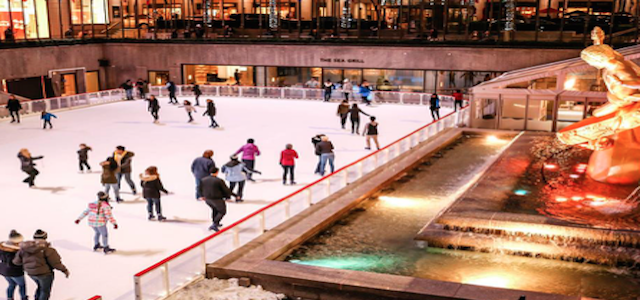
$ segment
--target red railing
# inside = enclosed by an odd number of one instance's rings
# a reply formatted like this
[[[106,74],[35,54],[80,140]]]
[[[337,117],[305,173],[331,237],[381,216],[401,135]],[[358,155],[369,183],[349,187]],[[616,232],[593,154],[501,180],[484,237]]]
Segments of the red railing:
[[[247,233],[250,237],[247,242],[263,233],[267,227],[266,223],[267,213],[284,204],[285,218],[273,227],[289,218],[291,206],[303,193],[307,193],[303,206],[308,207],[314,202],[314,190],[322,188],[322,184],[326,182],[325,191],[318,192],[322,197],[315,202],[321,201],[333,192],[333,185],[337,185],[337,191],[373,170],[412,148],[447,127],[453,127],[461,123],[468,124],[469,113],[467,107],[459,111],[448,114],[439,120],[428,124],[419,128],[386,146],[341,168],[254,212],[246,216],[217,232],[187,247],[141,271],[134,275],[136,299],[161,299],[188,284],[194,280],[202,277],[206,263],[211,262],[207,257],[210,252],[207,248],[207,243],[217,238],[229,234],[233,234],[233,245],[230,250],[240,248],[241,230],[256,230],[256,234]],[[173,262],[191,254],[192,258],[187,258],[182,262],[176,263],[175,272],[183,274],[182,276],[170,274]],[[256,219],[260,222],[258,226],[249,224],[245,229],[239,227]],[[220,258],[231,251],[225,253],[217,253],[216,257]],[[186,265],[192,269],[187,271],[181,269]],[[152,277],[148,282],[144,282],[144,277]],[[215,245],[222,248],[224,242]],[[351,171],[357,172],[355,176],[351,176]],[[160,272],[154,276],[149,273]],[[172,277],[180,277],[172,281]],[[369,171],[363,170],[368,166]]]

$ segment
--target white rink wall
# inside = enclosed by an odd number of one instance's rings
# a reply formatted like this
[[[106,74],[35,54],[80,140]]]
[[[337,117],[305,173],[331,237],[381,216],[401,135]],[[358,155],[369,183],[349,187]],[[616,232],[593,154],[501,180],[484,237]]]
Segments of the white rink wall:
[[[257,160],[256,169],[263,172],[256,183],[248,183],[245,189],[245,204],[230,203],[223,224],[229,224],[319,178],[313,171],[317,161],[310,140],[317,133],[328,134],[336,148],[336,169],[371,153],[364,149],[364,138],[341,129],[336,115],[337,103],[324,103],[316,101],[231,98],[215,98],[218,110],[217,120],[224,127],[218,130],[208,129],[208,119],[201,116],[205,107],[198,107],[195,123],[188,124],[185,110],[169,104],[165,98],[160,100],[160,124],[153,124],[144,101],[122,102],[76,110],[57,112],[58,119],[53,119],[54,130],[42,130],[40,120],[35,117],[25,117],[20,125],[0,121],[0,206],[0,240],[4,240],[11,229],[16,229],[29,239],[37,228],[49,231],[49,240],[57,248],[71,272],[69,280],[58,274],[51,299],[86,299],[97,294],[107,299],[133,299],[133,274],[207,236],[210,223],[210,210],[205,204],[194,199],[194,180],[190,172],[190,162],[208,148],[215,151],[214,160],[219,167],[228,161],[228,156],[245,143],[247,138],[254,138],[263,153]],[[137,175],[150,165],[157,166],[166,188],[175,194],[163,197],[163,212],[169,220],[165,223],[149,222],[146,218],[146,200],[130,194],[127,184],[123,185],[124,204],[114,204],[114,214],[120,225],[118,230],[110,229],[110,246],[119,250],[108,257],[91,251],[93,232],[85,223],[76,226],[73,222],[101,188],[98,162],[109,156],[117,145],[123,145],[135,153],[133,178],[138,185]],[[422,106],[381,104],[371,107],[361,107],[364,111],[378,117],[381,147],[432,121],[427,107]],[[279,154],[286,143],[292,143],[300,156],[296,168],[298,186],[282,186]],[[22,173],[16,155],[21,148],[27,148],[35,155],[45,155],[44,159],[36,162],[41,173],[36,180],[37,189],[29,189],[21,181],[27,175]],[[93,174],[78,174],[77,152],[80,142],[93,146],[89,161],[94,169]],[[33,294],[35,284],[28,279],[29,294]],[[0,281],[0,289],[6,289],[6,281]],[[361,127],[369,120],[363,116]],[[442,109],[441,116],[450,111]],[[0,292],[0,300],[6,295]]]

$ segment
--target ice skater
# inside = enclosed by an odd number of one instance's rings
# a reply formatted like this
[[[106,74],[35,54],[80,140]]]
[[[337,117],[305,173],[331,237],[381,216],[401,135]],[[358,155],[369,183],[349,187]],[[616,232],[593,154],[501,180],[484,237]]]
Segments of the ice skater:
[[[104,161],[99,164],[102,168],[101,180],[101,184],[105,187],[105,192],[108,196],[110,189],[113,189],[116,200],[119,203],[123,201],[120,196],[120,189],[118,184],[118,180],[116,174],[118,167],[117,163],[113,157],[109,157]]]
[[[363,114],[367,116],[371,116],[370,115],[364,112],[359,108],[357,104],[354,103],[351,108],[349,112],[350,114],[350,118],[352,130],[352,134],[359,134],[360,116],[360,114]]]
[[[365,129],[363,133],[363,136],[365,136],[366,142],[366,150],[370,150],[371,146],[370,142],[372,139],[375,143],[377,150],[380,150],[380,148],[378,140],[378,124],[376,121],[376,117],[372,116],[370,118],[370,122],[365,125]]]
[[[118,164],[119,169],[117,170],[116,175],[118,182],[118,187],[120,188],[123,175],[129,185],[134,195],[137,195],[136,187],[134,183],[131,178],[132,166],[131,168],[132,159],[135,155],[135,153],[126,150],[125,146],[117,146],[115,151],[113,157]]]
[[[65,274],[67,279],[70,273],[66,266],[62,263],[59,253],[47,241],[48,233],[38,228],[33,235],[33,241],[27,241],[20,243],[20,249],[12,262],[16,265],[23,266],[24,270],[37,285],[35,295],[35,299],[40,300],[49,300],[54,280],[54,270],[58,270]]]
[[[331,97],[332,89],[333,91],[334,86],[330,79],[327,79],[323,85],[324,93],[324,102],[329,102]]]
[[[337,114],[340,118],[342,129],[345,129],[346,122],[349,115],[349,113],[350,109],[348,100],[343,100],[338,107],[337,112]]]
[[[346,101],[348,102],[350,99],[350,95],[353,91],[353,85],[348,78],[345,78],[343,81],[342,90]]]
[[[242,161],[246,166],[249,170],[254,170],[255,166],[255,157],[260,155],[259,149],[254,143],[254,139],[247,139],[247,143],[234,153],[235,156],[242,152],[243,154]],[[252,174],[251,172],[247,174],[247,180],[254,182],[255,180],[252,179]]]
[[[295,159],[298,159],[298,154],[293,148],[292,144],[286,144],[285,149],[281,153],[280,160],[280,164],[283,169],[283,185],[286,185],[287,180],[287,176],[289,173],[290,185],[296,185],[294,173],[295,165]]]
[[[112,208],[109,203],[109,198],[107,194],[101,191],[97,193],[98,201],[88,204],[88,208],[84,210],[81,214],[75,221],[76,224],[79,224],[81,220],[88,216],[88,224],[94,231],[94,244],[93,251],[103,250],[104,254],[115,252],[115,249],[109,247],[107,222],[112,222],[114,229],[118,229],[118,225],[112,213]],[[102,244],[100,244],[100,239],[102,239]]]
[[[167,91],[168,89],[170,101],[169,104],[178,104],[178,102],[176,96],[176,92],[177,88],[174,82],[172,81],[168,81],[166,85]]]
[[[192,174],[194,175],[196,182],[196,199],[198,199],[202,196],[199,193],[199,187],[203,178],[210,176],[210,170],[214,167],[216,167],[216,165],[212,158],[215,152],[211,150],[206,150],[201,157],[196,158],[192,163],[191,168]]]
[[[57,116],[46,111],[43,111],[41,114],[41,118],[44,122],[43,123],[43,129],[46,129],[47,124],[48,124],[50,129],[54,128],[52,127],[51,118],[57,118]]]
[[[10,95],[6,106],[5,107],[10,113],[12,119],[11,123],[16,123],[14,122],[20,123],[20,115],[19,113],[21,109],[22,111],[22,106],[20,102],[15,96],[16,95]]]
[[[19,290],[20,298],[22,300],[28,300],[23,267],[12,263],[17,253],[20,249],[20,244],[23,240],[22,235],[15,230],[11,230],[8,241],[0,243],[0,274],[5,278],[8,283],[7,292],[7,299],[14,299],[14,294],[17,286]]]
[[[317,146],[322,140],[322,137],[326,136],[323,134],[318,134],[312,138],[311,141],[312,142],[315,155],[318,156],[318,163],[316,164],[316,168],[314,174],[320,174],[321,155],[322,154],[318,151]]]
[[[151,95],[147,101],[149,102],[148,105],[148,110],[154,119],[154,123],[157,123],[159,118],[158,111],[159,113],[160,106],[158,101],[154,95]]]
[[[324,176],[325,172],[326,164],[329,163],[331,169],[331,173],[333,173],[335,169],[334,164],[335,155],[333,151],[334,147],[332,143],[327,136],[322,136],[320,141],[316,146],[316,152],[320,154],[320,166],[319,175]]]
[[[130,79],[128,79],[123,83],[122,83],[120,87],[125,90],[126,98],[126,100],[134,100],[133,93],[133,85]]]
[[[211,123],[210,128],[216,128],[220,127],[219,125],[214,118],[217,114],[217,110],[215,105],[212,99],[208,99],[206,100],[207,104],[207,109],[203,114],[203,116],[209,116]]]
[[[157,215],[157,220],[162,221],[166,220],[162,213],[161,200],[161,196],[160,192],[164,192],[166,194],[170,194],[164,187],[160,179],[160,176],[155,166],[151,166],[146,169],[144,174],[140,174],[141,184],[143,195],[147,202],[148,220],[154,220],[155,218],[153,211],[155,206],[155,211]]]
[[[365,79],[361,84],[360,87],[359,92],[363,103],[364,103],[368,106],[372,105],[371,104],[371,100],[370,97],[372,96],[371,94],[371,90],[369,84]]]
[[[78,153],[79,165],[80,173],[84,173],[84,167],[86,167],[88,172],[90,173],[91,172],[91,168],[89,164],[88,163],[88,151],[92,151],[92,148],[83,143],[79,145],[80,149],[76,152]]]
[[[458,112],[458,108],[461,109],[462,109],[463,105],[463,95],[461,91],[462,90],[456,90],[452,95],[454,99],[454,112]],[[472,71],[471,73],[473,73]]]
[[[195,106],[200,106],[199,102],[199,98],[202,94],[202,90],[201,92],[200,87],[198,84],[195,84],[192,88],[192,90],[195,96]]]
[[[35,185],[34,181],[39,172],[35,167],[34,160],[38,160],[43,158],[43,156],[39,156],[33,157],[30,153],[28,149],[24,148],[19,151],[18,157],[21,162],[21,170],[29,175],[26,179],[23,180],[24,183],[28,183],[29,187],[33,187]]]
[[[192,113],[197,112],[193,106],[192,105],[190,101],[186,100],[183,102],[183,106],[179,106],[182,107],[184,107],[186,112],[187,112],[189,119],[188,123],[190,123],[194,120],[192,116]]]
[[[247,168],[245,164],[239,161],[237,155],[230,156],[230,161],[222,167],[222,171],[225,175],[225,179],[229,182],[230,186],[229,187],[232,192],[237,184],[238,188],[236,194],[236,202],[242,202],[244,187],[249,174],[256,173],[261,174],[261,172]]]
[[[440,111],[440,100],[437,94],[435,93],[431,95],[430,102],[430,108],[431,114],[433,121],[439,120],[440,118],[439,109]]]
[[[219,231],[222,226],[221,221],[226,213],[226,199],[230,199],[233,194],[222,179],[218,178],[219,168],[213,167],[210,171],[210,176],[203,178],[198,192],[203,196],[199,200],[205,201],[205,203],[211,208],[212,212],[211,216],[212,220],[212,224],[209,228],[209,230]]]

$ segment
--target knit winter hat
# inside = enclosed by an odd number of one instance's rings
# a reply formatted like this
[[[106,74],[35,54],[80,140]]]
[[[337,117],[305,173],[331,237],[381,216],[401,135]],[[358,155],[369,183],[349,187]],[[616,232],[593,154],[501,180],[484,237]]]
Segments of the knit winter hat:
[[[105,193],[102,191],[101,191],[97,193],[98,199],[102,201],[107,201],[109,200],[109,196]]]
[[[9,235],[9,241],[13,243],[17,244],[23,241],[23,236],[15,230],[11,230],[10,234]]]
[[[34,234],[33,238],[36,239],[41,239],[46,240],[48,237],[48,233],[40,229],[38,229]]]

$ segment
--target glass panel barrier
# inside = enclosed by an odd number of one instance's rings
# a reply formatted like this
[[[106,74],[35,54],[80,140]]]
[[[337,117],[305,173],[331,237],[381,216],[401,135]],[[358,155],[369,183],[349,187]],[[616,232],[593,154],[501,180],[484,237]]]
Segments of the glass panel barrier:
[[[170,289],[172,292],[184,286],[203,274],[205,270],[205,266],[203,263],[203,253],[201,248],[196,247],[168,262],[168,267],[169,273],[168,273]]]
[[[142,277],[140,277],[138,289],[141,291],[141,296],[140,294],[142,300],[153,300],[161,298],[167,295],[166,287],[164,286],[165,280],[163,267],[159,267],[159,268],[151,270]]]

